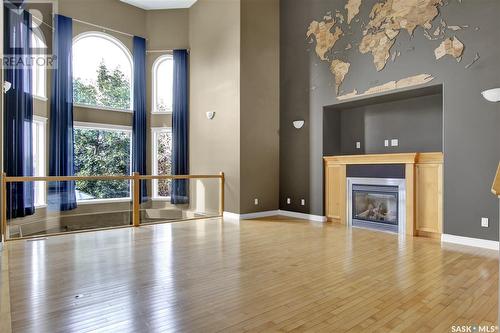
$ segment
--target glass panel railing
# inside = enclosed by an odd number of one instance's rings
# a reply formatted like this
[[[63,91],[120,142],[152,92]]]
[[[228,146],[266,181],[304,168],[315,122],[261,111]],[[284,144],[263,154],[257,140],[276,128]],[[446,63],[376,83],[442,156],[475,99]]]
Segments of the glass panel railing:
[[[111,201],[127,201],[131,202],[132,198],[132,182],[129,180],[79,180],[75,182],[76,184],[76,195],[77,201],[82,202]]]
[[[51,177],[3,177],[1,185],[2,195],[2,233],[8,239],[17,239],[119,227],[138,226],[145,224],[163,223],[217,217],[222,215],[224,198],[224,175],[154,176],[142,176],[135,174],[131,176]]]
[[[130,180],[93,180],[91,181],[64,181],[50,182],[46,181],[26,182],[11,182],[6,184],[6,211],[8,239],[35,237],[57,234],[107,228],[130,226],[132,222],[132,203],[130,195]]]
[[[220,208],[220,179],[216,178],[203,178],[193,179],[187,179],[163,180],[151,179],[145,180],[146,186],[148,190],[148,197],[144,198],[140,206],[141,214],[140,213],[141,224],[149,224],[170,222],[217,217],[221,215]]]

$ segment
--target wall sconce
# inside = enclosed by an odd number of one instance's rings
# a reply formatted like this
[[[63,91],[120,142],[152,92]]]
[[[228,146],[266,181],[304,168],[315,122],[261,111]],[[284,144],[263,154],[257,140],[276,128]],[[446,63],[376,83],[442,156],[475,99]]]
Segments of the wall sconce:
[[[207,119],[210,120],[214,119],[216,113],[214,112],[206,112]]]
[[[304,126],[305,122],[304,120],[295,120],[297,121],[293,121],[293,125],[296,129],[300,129]]]
[[[12,85],[10,82],[6,81],[4,81],[3,88],[4,88],[4,92],[6,93],[11,89]]]
[[[495,89],[491,89],[483,91],[482,94],[485,99],[490,102],[500,102],[500,88],[493,88]]]

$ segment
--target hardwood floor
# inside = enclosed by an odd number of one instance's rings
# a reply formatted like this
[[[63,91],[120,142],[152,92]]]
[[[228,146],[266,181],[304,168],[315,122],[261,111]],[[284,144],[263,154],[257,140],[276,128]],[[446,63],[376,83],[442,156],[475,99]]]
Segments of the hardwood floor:
[[[451,332],[451,325],[473,324],[496,325],[498,292],[498,252],[454,246],[442,248],[439,241],[422,238],[399,239],[396,235],[360,229],[348,229],[340,225],[312,223],[286,218],[270,218],[250,221],[235,222],[216,219],[71,235],[30,242],[20,241],[8,243],[10,287],[13,332],[165,332],[314,331],[337,332]]]
[[[0,253],[0,332],[5,333],[11,332],[11,321],[10,298],[9,278],[8,273],[8,257],[7,250],[3,249]]]

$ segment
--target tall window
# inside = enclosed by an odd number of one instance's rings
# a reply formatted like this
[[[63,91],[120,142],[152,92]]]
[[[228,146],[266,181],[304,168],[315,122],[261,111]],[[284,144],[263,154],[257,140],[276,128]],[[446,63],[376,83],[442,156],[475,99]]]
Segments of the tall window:
[[[32,136],[33,158],[33,175],[36,177],[42,177],[46,176],[46,158],[45,160],[46,152],[46,119],[41,117],[34,116],[32,127]],[[38,207],[46,205],[46,197],[45,182],[35,182],[35,206]]]
[[[153,105],[152,103],[153,113],[168,113],[172,112],[173,92],[173,59],[172,55],[165,55],[158,58],[153,65]]]
[[[32,91],[34,96],[44,99],[46,98],[46,68],[45,64],[46,58],[45,54],[47,46],[46,45],[43,34],[40,29],[34,27],[31,34],[31,47],[33,52],[34,58],[32,69]]]
[[[153,146],[153,151],[152,155],[153,159],[153,175],[171,175],[171,161],[172,139],[172,134],[170,128],[152,128],[153,138],[152,137]],[[160,199],[166,199],[170,197],[171,189],[171,180],[153,180],[153,198]]]
[[[75,139],[75,175],[80,176],[119,175],[130,175],[131,165],[131,129],[127,127],[112,127],[109,125],[102,125],[78,123],[75,127],[74,133]],[[98,181],[77,181],[76,187],[77,201],[87,201],[117,199],[130,198],[130,181],[108,181],[100,180]]]
[[[107,34],[96,32],[82,34],[75,38],[73,45],[73,71],[74,103],[96,107],[123,110],[131,110],[132,106],[132,70],[133,66],[132,57],[128,49],[117,39]]]

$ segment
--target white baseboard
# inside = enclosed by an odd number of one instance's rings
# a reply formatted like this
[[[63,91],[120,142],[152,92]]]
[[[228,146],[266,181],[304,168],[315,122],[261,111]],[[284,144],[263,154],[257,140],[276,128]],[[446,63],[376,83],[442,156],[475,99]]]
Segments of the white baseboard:
[[[268,211],[260,212],[245,214],[237,214],[228,212],[224,212],[224,218],[236,220],[240,220],[253,219],[274,216],[280,215],[285,216],[307,220],[311,221],[322,222],[326,222],[327,218],[324,216],[313,215],[302,213],[288,211],[278,210],[274,210],[272,211]]]
[[[238,220],[242,220],[259,218],[273,216],[279,215],[279,210],[275,210],[273,211],[266,211],[253,213],[243,214],[239,214],[227,212],[224,212],[223,217],[225,218]]]
[[[296,218],[303,219],[311,221],[320,222],[326,222],[328,217],[324,216],[314,215],[296,212],[280,210],[279,212],[280,214],[281,215]]]
[[[476,247],[489,249],[494,250],[499,250],[499,242],[495,241],[459,236],[446,234],[442,234],[441,239],[442,243],[448,243],[457,244]]]

